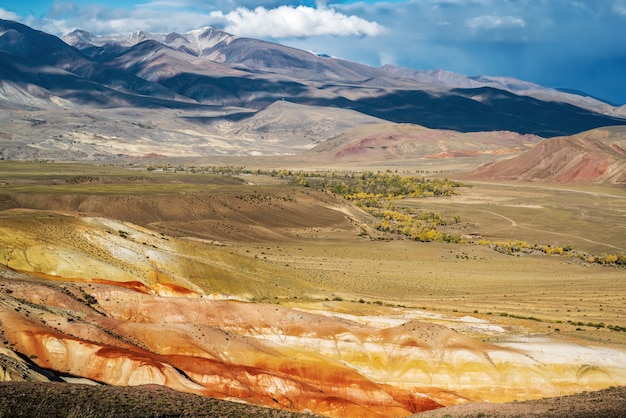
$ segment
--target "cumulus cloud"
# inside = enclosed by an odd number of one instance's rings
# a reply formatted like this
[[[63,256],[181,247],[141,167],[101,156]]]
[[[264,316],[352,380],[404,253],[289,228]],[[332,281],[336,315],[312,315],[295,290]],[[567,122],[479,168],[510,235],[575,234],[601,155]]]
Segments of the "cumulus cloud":
[[[184,0],[177,2],[166,0],[157,0],[122,9],[95,5],[80,5],[69,2],[55,2],[46,17],[38,18],[31,16],[21,18],[15,13],[2,9],[0,11],[5,19],[17,20],[54,34],[61,36],[74,29],[83,29],[99,34],[108,34],[141,30],[156,32],[183,32],[211,24],[238,36],[243,36],[278,39],[285,38],[301,38],[321,36],[351,37],[376,36],[384,33],[385,29],[382,25],[355,15],[344,14],[333,8],[326,7],[325,2],[318,2],[316,7],[307,5],[286,5],[284,0],[265,2],[266,6],[251,8],[240,6],[255,1],[237,1],[238,8],[214,9],[216,5],[224,5],[236,3],[231,0],[218,0],[210,5],[194,0]],[[269,3],[276,7],[267,7]]]
[[[263,7],[258,7],[253,10],[240,8],[225,14],[221,12],[215,12],[211,14],[211,18],[218,18],[226,21],[225,30],[239,36],[283,38],[292,38],[330,35],[335,36],[376,36],[384,33],[384,28],[377,23],[360,18],[354,15],[349,16],[338,12],[334,9],[325,7],[317,8],[302,6],[293,7],[289,6],[281,6],[273,9],[267,9]]]

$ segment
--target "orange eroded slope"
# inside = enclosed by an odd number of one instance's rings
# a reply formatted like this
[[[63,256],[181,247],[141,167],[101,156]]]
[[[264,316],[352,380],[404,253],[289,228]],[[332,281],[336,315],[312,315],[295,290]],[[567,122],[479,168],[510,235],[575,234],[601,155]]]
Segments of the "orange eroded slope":
[[[299,335],[305,332],[304,328],[293,329],[281,327],[297,312],[282,309],[273,316],[260,320],[266,307],[250,304],[211,301],[206,299],[170,298],[152,295],[128,289],[123,285],[62,283],[14,282],[9,284],[10,294],[4,294],[0,315],[5,337],[17,352],[28,353],[39,366],[64,374],[83,377],[114,385],[162,384],[178,390],[222,398],[237,399],[256,404],[295,410],[308,410],[332,416],[373,416],[404,415],[441,406],[426,396],[375,382],[342,363],[304,347],[292,347],[257,336],[265,334],[287,337],[289,332]],[[84,291],[99,302],[94,302],[88,296],[83,304]],[[257,318],[250,326],[242,322]]]
[[[468,401],[502,401],[533,398],[602,387],[626,381],[625,354],[615,351],[585,352],[568,355],[566,345],[558,346],[560,356],[548,357],[540,350],[534,353],[515,346],[507,347],[480,342],[439,325],[409,319],[396,326],[368,326],[327,312],[323,315],[287,307],[232,301],[217,301],[202,297],[161,296],[132,284],[99,282],[44,282],[40,280],[4,280],[0,297],[0,316],[4,337],[15,351],[29,355],[41,367],[114,385],[162,384],[178,390],[297,411],[308,411],[331,416],[399,416]]]

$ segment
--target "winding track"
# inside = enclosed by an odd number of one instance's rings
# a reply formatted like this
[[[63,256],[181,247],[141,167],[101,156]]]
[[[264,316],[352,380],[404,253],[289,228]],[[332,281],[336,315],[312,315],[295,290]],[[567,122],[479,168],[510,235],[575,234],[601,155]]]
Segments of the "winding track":
[[[575,235],[562,233],[551,231],[547,231],[535,228],[532,228],[524,226],[519,226],[516,221],[506,216],[490,211],[484,210],[480,211],[491,214],[505,219],[511,223],[510,228],[518,227],[519,228],[533,231],[537,231],[549,234],[557,235],[567,237],[574,238],[585,241],[590,243],[604,246],[612,248],[621,251],[626,251],[626,249],[610,244],[602,242],[591,240],[587,238]]]
[[[513,184],[479,181],[471,181],[471,183],[502,187],[515,188],[540,189],[553,191],[568,192],[599,197],[606,197],[618,199],[626,199],[626,196],[622,195],[574,189],[552,186],[529,185],[517,183]],[[594,244],[603,246],[624,252],[626,249],[608,243],[596,241],[583,237],[575,235],[550,231],[541,230],[536,228],[532,228],[525,226],[521,226],[513,219],[501,214],[492,211],[482,210],[484,212],[504,219],[511,223],[510,228],[518,228],[533,231],[537,231],[565,237],[574,238]]]

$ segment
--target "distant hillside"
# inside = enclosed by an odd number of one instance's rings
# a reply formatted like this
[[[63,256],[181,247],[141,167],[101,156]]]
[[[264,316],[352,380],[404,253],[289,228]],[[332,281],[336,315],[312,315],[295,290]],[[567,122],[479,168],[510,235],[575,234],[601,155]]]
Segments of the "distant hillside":
[[[447,130],[435,130],[416,125],[404,124],[378,124],[369,126],[352,128],[336,138],[325,142],[312,149],[309,154],[323,156],[328,159],[338,161],[388,161],[419,158],[438,159],[489,156],[516,155],[542,140],[539,136],[531,135],[521,135],[517,133],[507,131],[464,133]]]
[[[603,183],[626,186],[626,127],[608,127],[585,132],[569,137],[561,137],[544,140],[526,152],[516,157],[486,164],[467,177],[471,179],[496,180],[543,181],[556,183],[587,182]]]

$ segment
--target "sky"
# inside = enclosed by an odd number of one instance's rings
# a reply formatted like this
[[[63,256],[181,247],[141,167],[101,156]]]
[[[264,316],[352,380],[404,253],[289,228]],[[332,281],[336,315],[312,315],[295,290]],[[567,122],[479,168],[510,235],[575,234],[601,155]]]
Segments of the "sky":
[[[237,36],[258,38],[377,67],[388,64],[420,70],[440,69],[467,75],[507,76],[537,83],[548,87],[572,89],[621,105],[626,103],[626,0],[316,0],[273,0],[267,1],[237,0],[89,0],[80,2],[45,0],[0,0],[0,18],[14,20],[61,37],[75,29],[83,29],[98,35],[125,33],[141,30],[157,33],[184,32],[211,25]]]

